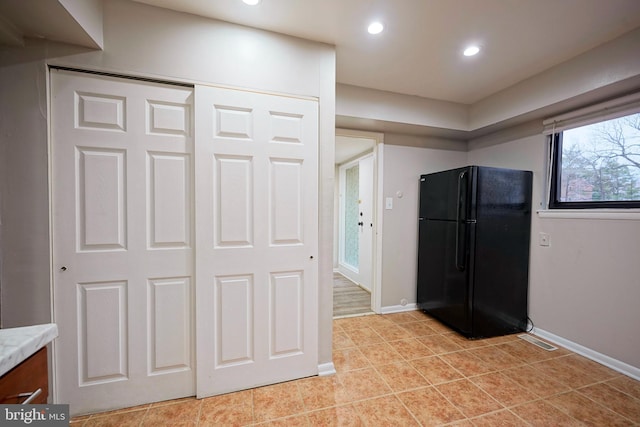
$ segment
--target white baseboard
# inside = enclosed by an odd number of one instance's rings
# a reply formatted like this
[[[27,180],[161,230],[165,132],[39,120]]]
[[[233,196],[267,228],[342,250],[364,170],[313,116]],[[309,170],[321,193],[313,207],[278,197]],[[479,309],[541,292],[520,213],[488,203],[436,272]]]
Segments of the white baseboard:
[[[328,376],[336,374],[336,370],[334,364],[331,362],[327,363],[321,364],[318,365],[318,375],[321,376]]]
[[[417,310],[417,306],[416,303],[409,303],[411,304],[401,305],[389,306],[381,307],[381,309],[380,313],[382,314],[401,313],[399,312],[413,311]]]
[[[628,364],[593,350],[544,330],[534,327],[531,333],[541,338],[563,347],[621,373],[640,381],[640,368]]]

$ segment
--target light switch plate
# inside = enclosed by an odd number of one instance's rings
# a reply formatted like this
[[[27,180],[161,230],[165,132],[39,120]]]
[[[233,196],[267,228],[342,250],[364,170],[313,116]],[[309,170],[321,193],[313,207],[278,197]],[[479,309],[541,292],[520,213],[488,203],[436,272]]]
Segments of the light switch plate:
[[[393,198],[391,197],[387,197],[385,200],[385,208],[386,210],[390,210],[393,209]]]

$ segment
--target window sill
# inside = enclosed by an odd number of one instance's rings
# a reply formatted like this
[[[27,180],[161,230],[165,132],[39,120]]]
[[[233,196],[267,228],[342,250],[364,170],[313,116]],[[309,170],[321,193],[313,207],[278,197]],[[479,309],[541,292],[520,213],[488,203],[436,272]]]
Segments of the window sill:
[[[625,220],[640,221],[640,209],[548,209],[544,210],[539,210],[536,212],[539,218],[562,219],[574,219],[597,220]]]

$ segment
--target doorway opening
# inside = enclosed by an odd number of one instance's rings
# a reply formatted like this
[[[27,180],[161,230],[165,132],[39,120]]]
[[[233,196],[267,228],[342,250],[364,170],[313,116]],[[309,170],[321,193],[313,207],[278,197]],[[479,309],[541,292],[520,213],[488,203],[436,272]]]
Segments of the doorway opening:
[[[381,189],[380,180],[382,135],[377,133],[341,130],[336,130],[335,187],[334,274],[333,288],[334,318],[380,312],[379,253],[380,246],[378,241],[381,228],[378,202]]]

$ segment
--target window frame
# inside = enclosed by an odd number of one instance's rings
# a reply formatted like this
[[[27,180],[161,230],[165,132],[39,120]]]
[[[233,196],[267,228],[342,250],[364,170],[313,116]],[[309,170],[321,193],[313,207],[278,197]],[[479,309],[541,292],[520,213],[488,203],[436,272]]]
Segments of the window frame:
[[[586,209],[635,209],[640,208],[640,200],[628,201],[594,201],[566,202],[560,201],[561,187],[560,175],[562,170],[562,138],[563,132],[557,132],[550,135],[549,142],[551,149],[551,160],[552,164],[550,180],[550,189],[548,209],[577,209],[581,210]]]

